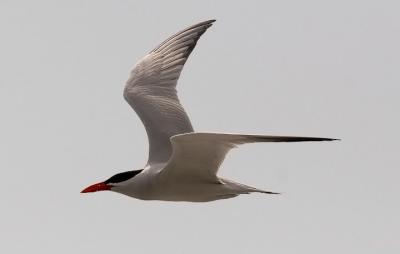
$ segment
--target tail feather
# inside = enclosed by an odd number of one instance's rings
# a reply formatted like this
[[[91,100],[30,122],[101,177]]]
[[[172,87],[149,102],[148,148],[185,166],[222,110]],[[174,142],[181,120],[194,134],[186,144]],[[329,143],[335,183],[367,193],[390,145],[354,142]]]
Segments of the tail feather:
[[[232,194],[248,194],[256,192],[258,193],[271,194],[280,194],[282,193],[267,191],[263,190],[253,187],[239,183],[235,182],[231,180],[226,179],[222,179],[220,178],[223,184],[227,185],[233,192]]]
[[[257,192],[267,194],[276,194],[280,195],[282,193],[267,191],[257,189]]]

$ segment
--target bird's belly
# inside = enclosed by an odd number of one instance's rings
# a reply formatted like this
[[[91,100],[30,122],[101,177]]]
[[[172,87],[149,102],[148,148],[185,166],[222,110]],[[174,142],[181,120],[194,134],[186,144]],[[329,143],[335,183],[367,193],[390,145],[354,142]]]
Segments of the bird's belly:
[[[230,198],[237,196],[232,191],[223,184],[219,183],[197,182],[176,182],[174,183],[170,183],[163,185],[157,185],[152,191],[152,199],[158,200],[171,201],[203,202],[214,201],[214,200]]]
[[[113,191],[135,198],[145,200],[177,201],[198,202],[205,202],[234,197],[240,194],[225,184],[217,180],[215,181],[207,179],[192,178],[178,179],[180,178],[169,179],[153,177],[143,177],[142,180],[137,177],[135,184],[133,184],[128,188],[113,188]]]

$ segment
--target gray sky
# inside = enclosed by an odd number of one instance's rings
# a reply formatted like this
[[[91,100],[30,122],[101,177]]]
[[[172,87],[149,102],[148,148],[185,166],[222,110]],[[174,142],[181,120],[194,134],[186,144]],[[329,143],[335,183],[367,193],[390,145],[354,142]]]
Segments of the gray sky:
[[[400,29],[399,4],[395,1],[187,1],[4,1],[0,2],[0,49],[1,181],[0,252],[5,253],[245,253],[400,253],[399,155]],[[215,17],[217,21],[200,40],[182,74],[178,87],[181,99],[196,130],[204,131],[323,136],[344,139],[336,143],[260,144],[244,146],[230,153],[221,170],[221,175],[259,188],[283,192],[282,196],[251,195],[205,204],[145,202],[113,193],[79,194],[82,188],[122,171],[142,168],[147,158],[147,137],[139,119],[122,97],[122,89],[132,66],[146,53],[169,36],[186,26]]]

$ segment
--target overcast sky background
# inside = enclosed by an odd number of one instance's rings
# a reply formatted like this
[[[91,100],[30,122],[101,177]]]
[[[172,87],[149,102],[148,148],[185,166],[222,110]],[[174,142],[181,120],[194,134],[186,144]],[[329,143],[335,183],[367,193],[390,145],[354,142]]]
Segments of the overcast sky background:
[[[275,254],[292,253],[400,253],[399,153],[400,21],[398,1],[133,1],[2,1],[0,5],[0,117],[0,190],[1,205],[0,227],[0,253],[271,253]],[[142,168],[147,158],[147,137],[139,119],[122,97],[123,86],[133,65],[150,50],[169,36],[189,25],[212,18],[218,20],[200,40],[185,67],[178,86],[179,94],[196,130],[203,131],[316,136],[342,138],[342,142],[289,144],[258,144],[244,146],[230,153],[220,172],[223,176],[260,188],[285,193],[279,196],[247,195],[233,199],[201,204],[140,201],[109,192],[81,195],[81,189],[121,171]]]

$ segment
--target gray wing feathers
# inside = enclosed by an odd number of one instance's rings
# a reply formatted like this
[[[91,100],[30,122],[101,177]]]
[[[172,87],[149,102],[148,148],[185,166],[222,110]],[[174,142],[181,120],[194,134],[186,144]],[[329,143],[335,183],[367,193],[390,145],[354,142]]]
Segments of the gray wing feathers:
[[[196,38],[195,41],[210,27],[215,20],[206,20],[208,21],[201,22],[187,28],[175,34],[167,39],[154,49],[150,52],[162,52],[166,48],[171,45],[176,44],[175,42],[179,43],[186,40],[185,38]],[[196,45],[193,45],[193,49],[194,47]]]
[[[212,180],[217,180],[216,174],[226,155],[231,149],[242,144],[260,142],[292,142],[315,141],[329,141],[336,140],[330,138],[308,137],[284,136],[251,135],[239,134],[200,133],[190,133],[173,136],[171,140],[173,147],[173,154],[167,166],[164,170],[177,177],[187,175],[206,178]]]
[[[144,124],[149,140],[149,157],[148,164],[157,163],[163,163],[167,162],[172,153],[172,148],[169,137],[179,134],[193,132],[193,128],[189,119],[177,96],[176,85],[183,67],[201,35],[211,26],[214,20],[209,20],[190,27],[182,31],[167,39],[142,59],[133,69],[124,89],[124,97],[131,106],[136,112]]]
[[[206,140],[212,145],[212,143],[219,144],[229,144],[233,146],[249,143],[264,142],[296,142],[319,141],[333,141],[339,139],[316,137],[288,136],[261,135],[241,134],[215,133],[204,133],[199,132],[187,134],[177,135],[171,138],[172,143],[198,142],[202,142]]]

